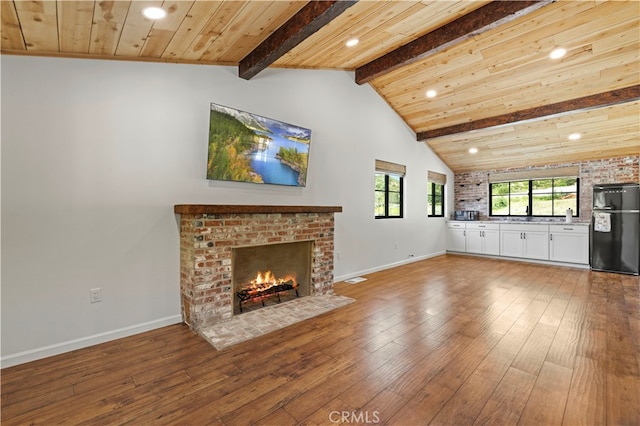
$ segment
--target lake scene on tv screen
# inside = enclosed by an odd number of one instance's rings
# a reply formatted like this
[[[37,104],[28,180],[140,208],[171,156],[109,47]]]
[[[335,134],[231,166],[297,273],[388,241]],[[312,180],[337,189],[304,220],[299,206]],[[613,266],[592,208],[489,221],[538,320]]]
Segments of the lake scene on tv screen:
[[[272,184],[305,187],[306,181],[311,130],[232,108],[211,103],[208,150],[207,179],[216,180]]]

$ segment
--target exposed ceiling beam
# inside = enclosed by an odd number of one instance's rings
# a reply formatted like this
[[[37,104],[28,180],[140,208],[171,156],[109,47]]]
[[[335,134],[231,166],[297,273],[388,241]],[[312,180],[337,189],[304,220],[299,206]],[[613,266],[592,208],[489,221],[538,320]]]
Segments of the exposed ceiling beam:
[[[451,126],[429,130],[417,133],[417,141],[423,141],[443,136],[487,128],[538,120],[605,107],[640,100],[640,85],[628,87],[592,95],[556,103],[528,109]]]
[[[382,75],[425,58],[508,22],[526,15],[556,0],[542,0],[540,1],[494,1],[435,30],[422,36],[417,39],[398,48],[356,69],[355,76],[356,83],[360,85]]]
[[[358,1],[340,0],[338,1],[310,1],[291,18],[275,31],[244,58],[239,62],[239,76],[244,79],[249,80],[307,38],[341,14],[348,8]]]

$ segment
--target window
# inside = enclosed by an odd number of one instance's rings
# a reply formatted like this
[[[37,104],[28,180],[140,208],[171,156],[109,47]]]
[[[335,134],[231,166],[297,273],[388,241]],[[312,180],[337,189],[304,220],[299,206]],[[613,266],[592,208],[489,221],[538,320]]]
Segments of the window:
[[[496,182],[490,183],[489,192],[490,198],[489,215],[494,216],[565,216],[567,209],[572,209],[574,218],[578,216],[579,198],[579,179],[575,177],[562,177],[560,178],[534,179],[504,182]]]
[[[444,186],[446,182],[446,175],[430,171],[429,170],[427,177],[427,215],[434,217],[444,217]]]
[[[428,204],[428,216],[439,217],[444,217],[444,185],[437,184],[433,182],[428,182],[427,200]]]
[[[405,166],[376,160],[375,187],[375,218],[403,218],[403,179],[405,172]]]

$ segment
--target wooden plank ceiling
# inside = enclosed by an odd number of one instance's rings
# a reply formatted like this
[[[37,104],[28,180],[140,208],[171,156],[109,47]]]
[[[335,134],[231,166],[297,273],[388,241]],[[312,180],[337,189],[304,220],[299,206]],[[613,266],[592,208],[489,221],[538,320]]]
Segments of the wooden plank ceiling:
[[[640,154],[640,1],[528,1],[510,2],[466,1],[89,1],[1,1],[2,54],[10,54],[225,65],[238,66],[241,78],[252,78],[266,67],[354,70],[354,84],[370,84],[416,133],[416,139],[429,145],[455,172],[497,169],[586,160]],[[160,6],[169,13],[165,19],[153,21],[141,15],[147,6]],[[548,54],[558,46],[567,50],[566,56],[552,61]],[[354,37],[361,41],[354,47],[346,47],[345,42]],[[577,141],[567,139],[572,132],[582,135]],[[427,98],[426,90],[436,90],[437,97]],[[479,153],[469,154],[469,148],[477,148]]]

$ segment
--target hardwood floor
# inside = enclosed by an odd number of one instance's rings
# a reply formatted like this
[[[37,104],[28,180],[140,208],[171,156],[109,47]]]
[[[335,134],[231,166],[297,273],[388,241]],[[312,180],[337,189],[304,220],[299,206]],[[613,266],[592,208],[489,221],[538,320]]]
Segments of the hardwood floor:
[[[47,424],[109,424],[276,425],[315,424],[464,425],[539,425],[639,425],[640,419],[640,283],[638,277],[466,256],[446,255],[365,276],[369,280],[355,285],[336,283],[336,293],[356,298],[356,302],[337,310],[219,352],[181,324],[2,370],[2,425]]]

